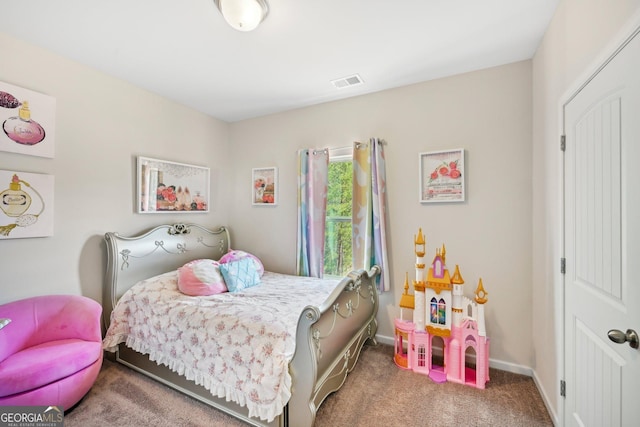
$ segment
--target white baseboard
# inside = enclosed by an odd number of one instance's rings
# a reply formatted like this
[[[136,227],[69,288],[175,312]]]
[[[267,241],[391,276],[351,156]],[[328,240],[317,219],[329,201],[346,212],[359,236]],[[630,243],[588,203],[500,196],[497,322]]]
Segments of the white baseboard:
[[[390,345],[393,346],[395,345],[395,339],[394,337],[390,337],[378,335],[374,336],[379,343]]]
[[[549,397],[541,386],[537,373],[534,369],[532,377],[550,416],[554,426],[560,426],[561,424],[558,419],[558,414],[552,409],[553,407],[549,398]]]

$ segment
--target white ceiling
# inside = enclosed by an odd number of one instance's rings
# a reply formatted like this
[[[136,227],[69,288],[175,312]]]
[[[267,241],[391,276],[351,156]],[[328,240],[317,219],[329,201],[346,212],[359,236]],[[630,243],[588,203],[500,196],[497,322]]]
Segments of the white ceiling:
[[[3,0],[0,4],[0,31],[47,49],[222,120],[230,122],[368,93],[532,58],[560,0],[268,0],[270,11],[265,21],[254,32],[239,32],[228,26],[212,0]],[[330,81],[358,73],[365,83],[338,90]]]

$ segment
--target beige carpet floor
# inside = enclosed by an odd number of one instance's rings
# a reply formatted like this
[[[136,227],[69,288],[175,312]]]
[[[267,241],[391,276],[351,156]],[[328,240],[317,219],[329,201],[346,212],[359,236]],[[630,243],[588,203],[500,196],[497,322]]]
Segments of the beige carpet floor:
[[[318,411],[315,427],[422,426],[480,426],[537,427],[553,425],[540,395],[532,379],[526,376],[490,369],[490,381],[484,390],[453,383],[436,384],[424,376],[398,369],[393,362],[393,347],[386,345],[364,346],[359,362],[340,391],[329,396]],[[95,385],[80,403],[65,415],[65,427],[192,426],[247,426],[245,424],[119,364],[106,359]]]

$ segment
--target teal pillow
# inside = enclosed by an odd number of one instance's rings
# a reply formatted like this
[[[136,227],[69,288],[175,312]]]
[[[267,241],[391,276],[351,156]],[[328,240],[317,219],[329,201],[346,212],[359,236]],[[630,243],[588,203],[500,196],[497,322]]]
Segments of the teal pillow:
[[[247,257],[236,261],[219,264],[219,268],[229,292],[238,292],[256,285],[260,283],[260,278],[253,259]]]

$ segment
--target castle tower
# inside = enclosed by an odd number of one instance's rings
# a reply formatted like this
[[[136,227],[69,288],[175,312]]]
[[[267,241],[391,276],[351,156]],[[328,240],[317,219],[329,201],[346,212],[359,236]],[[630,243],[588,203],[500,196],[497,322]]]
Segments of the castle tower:
[[[414,236],[414,250],[416,257],[416,282],[424,283],[425,277],[424,271],[425,269],[425,265],[424,260],[426,244],[421,227],[417,236]]]
[[[425,266],[424,260],[425,252],[425,241],[421,227],[417,236],[414,236],[414,250],[416,257],[416,271],[414,283],[414,323],[417,331],[425,331],[425,316],[426,312],[425,305],[425,276],[424,272]]]
[[[464,281],[459,270],[459,266],[456,264],[454,275],[452,276],[451,281],[453,287],[452,314],[453,318],[452,320],[452,324],[457,327],[461,325],[464,313],[463,310],[463,304],[464,296],[463,287]]]
[[[404,291],[401,297],[399,307],[400,305],[401,312],[400,314],[401,320],[404,320],[403,309],[407,309],[414,310],[415,308],[415,304],[414,295],[410,294],[409,293],[408,271],[405,277],[404,287]]]
[[[487,296],[488,294],[484,289],[481,277],[475,292],[475,300],[478,305],[478,312],[477,316],[478,328],[478,335],[486,337],[486,332],[484,312],[484,305],[488,300]]]

